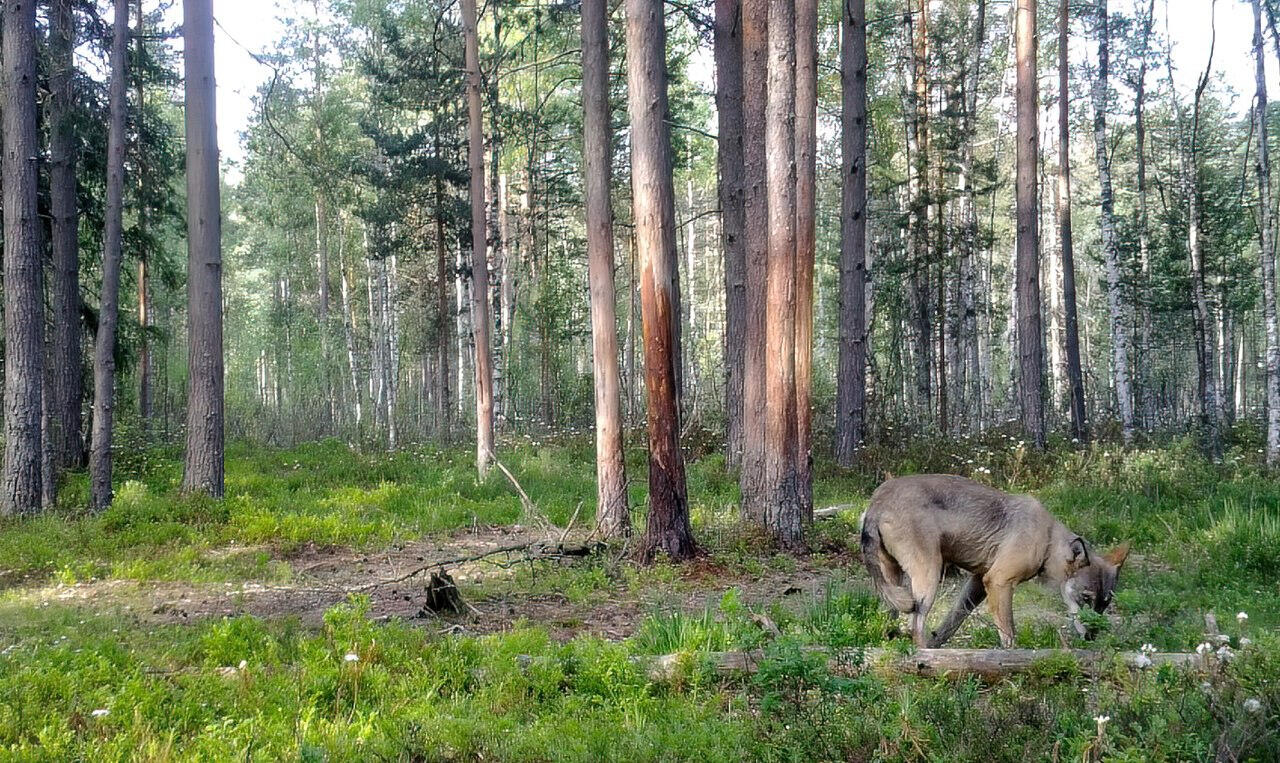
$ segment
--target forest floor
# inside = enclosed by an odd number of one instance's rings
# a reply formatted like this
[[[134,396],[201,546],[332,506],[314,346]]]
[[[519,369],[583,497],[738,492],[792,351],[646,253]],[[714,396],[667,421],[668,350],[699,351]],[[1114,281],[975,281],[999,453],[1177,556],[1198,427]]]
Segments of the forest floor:
[[[1257,465],[1256,446],[1245,433],[1223,464],[1208,464],[1184,441],[1148,449],[1091,448],[1032,454],[1003,434],[909,448],[870,448],[854,471],[817,464],[816,503],[848,508],[814,525],[807,555],[778,554],[737,525],[735,481],[717,454],[693,453],[689,473],[692,514],[703,555],[689,564],[634,565],[625,546],[611,545],[582,557],[509,551],[447,566],[466,605],[457,615],[424,612],[426,575],[402,576],[434,563],[534,542],[572,546],[588,539],[594,493],[591,442],[578,437],[503,442],[502,458],[537,506],[526,508],[501,474],[477,484],[467,451],[418,448],[387,454],[329,442],[279,449],[237,445],[228,460],[226,501],[179,496],[180,462],[173,451],[140,448],[120,454],[117,501],[101,515],[85,515],[83,477],[73,478],[54,513],[0,525],[0,756],[21,759],[653,759],[940,759],[959,760],[1276,758],[1280,747],[1280,484]],[[803,647],[908,646],[874,597],[855,553],[857,516],[884,473],[960,472],[1005,488],[1032,490],[1074,529],[1103,547],[1127,539],[1135,545],[1100,639],[1085,644],[1066,629],[1058,596],[1031,584],[1019,588],[1014,608],[1020,646],[1191,651],[1205,639],[1203,613],[1216,612],[1234,656],[1213,670],[1083,673],[1067,665],[1001,681],[836,676]],[[735,678],[694,671],[674,685],[654,685],[631,656],[706,651],[762,647],[768,657],[755,677]],[[990,647],[999,643],[989,615],[980,609],[951,645]],[[643,507],[643,452],[629,453],[632,505]],[[953,582],[939,600],[942,611],[954,594]]]

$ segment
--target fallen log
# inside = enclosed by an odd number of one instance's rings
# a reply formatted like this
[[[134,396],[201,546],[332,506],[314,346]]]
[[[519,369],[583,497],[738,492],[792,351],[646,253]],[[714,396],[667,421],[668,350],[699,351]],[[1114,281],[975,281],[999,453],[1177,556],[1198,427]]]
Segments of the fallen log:
[[[858,675],[869,671],[878,673],[914,675],[926,677],[971,676],[992,679],[1010,675],[1073,665],[1084,673],[1096,673],[1119,662],[1137,670],[1144,664],[1142,653],[1108,653],[1076,649],[923,649],[907,654],[884,648],[830,650],[819,647],[809,647],[808,652],[828,655],[828,667],[837,674]],[[690,669],[705,666],[724,676],[754,674],[766,657],[763,650],[744,651],[670,654],[650,657],[639,656],[634,659],[654,682],[671,682],[689,674]],[[1152,653],[1145,656],[1154,668],[1165,664],[1180,667],[1208,664],[1206,657],[1195,653]]]

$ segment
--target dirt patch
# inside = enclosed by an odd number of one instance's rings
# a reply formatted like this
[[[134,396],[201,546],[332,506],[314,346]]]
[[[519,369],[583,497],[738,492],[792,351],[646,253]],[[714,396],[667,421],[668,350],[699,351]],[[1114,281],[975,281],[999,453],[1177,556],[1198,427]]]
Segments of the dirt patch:
[[[345,547],[306,545],[283,552],[265,547],[236,547],[209,552],[215,558],[264,549],[291,568],[295,579],[285,582],[190,583],[107,580],[27,589],[23,597],[33,601],[71,603],[99,610],[123,610],[145,622],[157,624],[189,623],[244,614],[268,618],[299,617],[305,625],[318,626],[325,612],[357,590],[370,598],[370,616],[378,619],[401,618],[441,630],[482,634],[504,631],[524,622],[545,627],[555,638],[565,640],[584,632],[613,640],[631,636],[645,616],[658,610],[697,612],[716,606],[729,588],[737,588],[746,604],[759,604],[780,600],[795,601],[798,605],[820,595],[831,581],[862,573],[852,559],[826,555],[787,562],[782,570],[772,567],[764,556],[751,569],[706,556],[677,569],[674,578],[630,586],[618,578],[584,592],[553,590],[557,565],[585,564],[581,557],[541,559],[532,565],[521,561],[522,552],[497,553],[483,560],[448,565],[448,570],[464,595],[467,611],[460,615],[437,615],[423,610],[427,577],[424,573],[382,585],[430,564],[491,552],[523,543],[560,540],[532,527],[510,526],[475,529],[426,538],[365,554]],[[582,543],[585,533],[574,533],[563,539],[566,544]]]

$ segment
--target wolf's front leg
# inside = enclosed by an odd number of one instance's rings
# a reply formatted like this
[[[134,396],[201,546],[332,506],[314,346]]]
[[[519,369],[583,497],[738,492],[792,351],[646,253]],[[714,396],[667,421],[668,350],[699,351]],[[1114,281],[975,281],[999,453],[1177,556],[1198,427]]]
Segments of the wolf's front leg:
[[[933,633],[929,643],[931,648],[938,648],[951,638],[968,616],[987,596],[986,588],[978,575],[970,575],[954,606],[938,629]]]

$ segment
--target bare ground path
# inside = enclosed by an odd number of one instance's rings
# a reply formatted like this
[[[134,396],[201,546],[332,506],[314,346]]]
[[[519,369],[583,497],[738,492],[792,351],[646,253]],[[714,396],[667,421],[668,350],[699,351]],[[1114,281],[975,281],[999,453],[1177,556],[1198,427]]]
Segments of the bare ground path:
[[[188,623],[242,614],[270,618],[297,617],[306,625],[319,626],[324,612],[360,588],[370,599],[371,618],[402,618],[453,632],[486,633],[504,631],[521,622],[544,627],[558,640],[585,633],[616,640],[632,635],[644,617],[657,610],[700,612],[717,604],[728,589],[737,588],[744,602],[753,605],[784,599],[805,603],[820,595],[831,582],[861,575],[860,565],[844,550],[787,561],[784,565],[757,564],[745,567],[706,557],[671,570],[670,576],[628,586],[616,576],[621,548],[607,549],[594,561],[570,558],[525,562],[519,553],[501,554],[448,567],[470,609],[465,614],[443,616],[423,611],[427,575],[421,574],[399,582],[373,586],[435,562],[485,553],[517,544],[559,539],[559,533],[515,525],[477,528],[426,537],[373,552],[308,544],[283,554],[266,547],[231,546],[207,552],[211,558],[269,552],[274,561],[286,563],[293,576],[285,582],[246,581],[231,583],[207,583],[110,579],[12,588],[10,594],[34,602],[70,604],[100,611],[123,611],[148,624]],[[584,593],[558,590],[556,584],[568,578],[556,567],[589,564],[602,568],[601,574],[615,576],[597,590]],[[565,544],[585,540],[585,531],[565,536]]]

